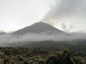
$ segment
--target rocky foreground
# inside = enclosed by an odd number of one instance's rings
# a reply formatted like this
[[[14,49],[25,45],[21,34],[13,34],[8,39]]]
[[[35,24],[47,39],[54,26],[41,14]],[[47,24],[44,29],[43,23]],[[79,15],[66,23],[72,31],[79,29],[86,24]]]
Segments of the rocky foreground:
[[[73,51],[72,51],[69,49],[60,50],[56,49],[51,49],[37,48],[15,48],[7,47],[5,48],[0,48],[0,64],[86,64],[86,56],[81,54],[76,53]]]

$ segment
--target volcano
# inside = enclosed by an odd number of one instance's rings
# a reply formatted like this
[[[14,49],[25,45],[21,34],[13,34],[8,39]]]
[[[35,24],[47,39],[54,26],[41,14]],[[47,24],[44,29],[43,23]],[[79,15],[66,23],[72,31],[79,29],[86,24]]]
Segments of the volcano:
[[[19,35],[24,35],[28,33],[44,33],[42,32],[47,33],[45,32],[54,33],[64,33],[64,32],[46,23],[42,22],[37,22],[39,23],[36,23],[32,25],[19,30],[12,33],[12,34]]]

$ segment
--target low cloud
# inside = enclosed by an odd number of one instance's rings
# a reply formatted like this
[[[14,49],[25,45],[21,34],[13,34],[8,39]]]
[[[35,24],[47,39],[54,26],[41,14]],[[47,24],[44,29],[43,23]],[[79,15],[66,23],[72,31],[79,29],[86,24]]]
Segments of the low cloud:
[[[43,41],[47,41],[49,40],[52,41],[50,40],[54,41],[58,41],[56,42],[61,41],[69,41],[73,40],[82,39],[86,40],[86,33],[78,33],[64,34],[56,34],[58,35],[54,34],[40,33],[39,34],[35,33],[29,33],[25,35],[16,36],[12,35],[1,35],[0,38],[0,45],[1,47],[4,43],[4,45],[8,43],[14,43],[23,42],[27,42],[28,40],[28,43],[31,42]]]

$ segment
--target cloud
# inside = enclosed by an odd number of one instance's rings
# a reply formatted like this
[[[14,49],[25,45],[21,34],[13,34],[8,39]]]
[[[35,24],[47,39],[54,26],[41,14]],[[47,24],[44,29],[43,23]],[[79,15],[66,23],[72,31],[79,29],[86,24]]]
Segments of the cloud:
[[[51,40],[54,41],[58,42],[59,41],[69,41],[70,42],[72,40],[77,40],[82,39],[86,40],[86,33],[72,33],[68,35],[69,34],[59,34],[61,33],[57,34],[49,34],[45,32],[46,33],[38,33],[40,34],[36,33],[29,33],[24,35],[16,36],[10,34],[4,35],[0,35],[0,46],[5,46],[9,43],[13,43],[24,42],[22,43],[26,42],[30,43],[31,42],[46,41],[50,40],[51,42]],[[73,43],[73,42],[72,41],[72,43]]]
[[[59,18],[59,17],[63,17],[63,16],[69,16],[73,14],[75,15],[74,13],[78,14],[77,13],[80,13],[85,15],[86,14],[86,0],[55,0],[55,5],[53,7],[51,7],[50,11],[48,12],[48,14],[45,16],[45,19],[49,18],[48,19],[51,19],[52,18],[53,19],[53,18]],[[84,13],[85,13],[85,14]]]
[[[68,26],[69,25],[73,25],[78,27],[80,27],[76,29],[77,28],[74,28],[78,31],[80,29],[81,30],[85,30],[86,27],[85,24],[86,22],[85,23],[86,19],[86,0],[55,0],[55,6],[54,4],[45,16],[43,20],[43,21],[48,23],[49,24],[53,25],[57,23],[58,26],[58,23],[63,22],[63,23],[67,23],[67,28]],[[85,26],[85,28],[83,27]]]

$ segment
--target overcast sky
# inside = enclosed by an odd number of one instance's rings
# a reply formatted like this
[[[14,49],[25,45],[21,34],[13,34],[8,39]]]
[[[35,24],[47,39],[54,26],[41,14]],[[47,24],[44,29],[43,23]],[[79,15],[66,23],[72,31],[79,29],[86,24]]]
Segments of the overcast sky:
[[[23,28],[23,27],[28,26],[34,23],[35,22],[40,21],[44,16],[49,9],[51,7],[49,7],[53,1],[47,0],[0,0],[0,31],[6,31],[7,32],[17,30]]]
[[[86,0],[0,0],[0,31],[10,32],[13,31],[20,29],[24,27],[29,26],[34,23],[40,21],[42,19],[43,19],[50,24],[55,26],[60,29],[62,29],[61,26],[61,24],[65,24],[67,27],[67,29],[68,31],[71,25],[75,27],[70,30],[73,31],[78,31],[82,30],[86,31],[86,25],[85,27],[86,23]]]

